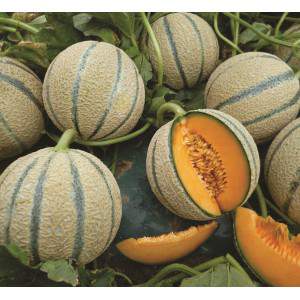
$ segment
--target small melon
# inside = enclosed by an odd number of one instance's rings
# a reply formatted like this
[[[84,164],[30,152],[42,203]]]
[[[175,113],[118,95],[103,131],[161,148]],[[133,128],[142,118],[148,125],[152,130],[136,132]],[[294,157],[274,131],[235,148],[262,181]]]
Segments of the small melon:
[[[134,63],[123,50],[105,42],[85,41],[74,44],[63,51],[54,59],[47,72],[43,87],[43,96],[45,108],[51,120],[62,132],[73,127],[81,139],[92,140],[103,138],[117,137],[128,133],[135,127],[143,111],[145,99],[145,91],[143,81]]]
[[[205,20],[195,14],[189,13],[172,13],[160,18],[151,25],[158,41],[161,51],[163,59],[165,80],[166,84],[175,89],[181,89],[184,87],[192,87],[209,76],[216,66],[219,55],[219,47],[217,38],[213,30]],[[149,39],[148,45],[149,49],[150,60],[156,71],[158,67],[157,61],[157,57],[151,40]]]
[[[265,175],[265,180],[272,198],[281,210],[285,212],[291,219],[300,224],[300,118],[298,118],[285,127],[276,137],[269,148],[265,161],[264,171]]]
[[[147,175],[153,191],[159,200],[171,211],[181,217],[194,220],[209,220],[234,209],[245,202],[249,197],[257,185],[260,171],[260,164],[258,150],[252,137],[240,123],[230,116],[220,111],[205,109],[189,112],[161,127],[153,137],[149,146],[147,157]]]
[[[119,227],[121,216],[121,202],[120,191],[114,177],[106,166],[94,156],[83,151],[70,149],[66,151],[54,151],[54,148],[46,148],[20,158],[10,165],[0,177],[0,244],[15,244],[21,248],[29,254],[33,262],[49,260],[68,259],[74,259],[80,264],[86,264],[93,260],[106,250],[114,238]]]
[[[289,237],[288,229],[286,225],[275,221],[270,217],[264,218],[257,215],[253,210],[241,207],[236,210],[234,225],[236,244],[242,256],[249,266],[259,278],[271,285],[276,286],[300,286],[300,235]]]
[[[205,91],[205,99],[206,107],[221,110],[231,115],[243,123],[243,124],[252,135],[257,143],[265,142],[270,139],[297,116],[300,106],[300,98],[299,83],[292,70],[289,66],[276,56],[267,53],[259,52],[249,52],[232,57],[227,60],[218,67],[211,75],[207,83]]]
[[[44,126],[42,99],[42,84],[39,78],[28,67],[14,59],[3,57],[0,60],[0,160],[9,157],[20,154],[33,146],[39,139]]]
[[[276,45],[275,52],[275,54],[279,57],[284,61],[296,71],[300,70],[300,58],[296,56],[293,52],[291,47],[287,47],[280,45]],[[300,24],[296,24],[292,26],[289,29],[284,32],[285,39],[292,43],[295,42],[299,39],[300,31]],[[295,52],[299,53],[298,55],[300,55],[300,53],[299,49]]]

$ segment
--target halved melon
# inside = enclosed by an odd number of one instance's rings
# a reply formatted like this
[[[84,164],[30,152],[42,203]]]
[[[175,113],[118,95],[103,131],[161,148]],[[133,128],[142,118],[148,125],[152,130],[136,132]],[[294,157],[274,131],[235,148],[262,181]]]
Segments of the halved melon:
[[[186,230],[174,233],[173,232],[154,237],[145,237],[136,239],[130,238],[120,242],[116,245],[120,252],[127,257],[135,261],[145,264],[160,264],[173,261],[187,255],[196,249],[210,237],[218,226],[217,222],[213,221],[208,224],[195,226],[190,227]]]
[[[218,111],[205,109],[189,112],[160,128],[154,136],[150,144],[147,157],[147,172],[150,184],[158,199],[170,210],[181,217],[194,220],[205,220],[219,216],[224,212],[231,211],[248,199],[257,184],[260,171],[260,165],[258,151],[253,139],[241,123],[228,115]]]
[[[288,229],[286,225],[275,221],[270,217],[264,218],[259,216],[252,210],[241,207],[236,210],[234,226],[235,230],[236,244],[244,259],[257,276],[269,284],[275,286],[300,286],[300,235],[289,237]]]

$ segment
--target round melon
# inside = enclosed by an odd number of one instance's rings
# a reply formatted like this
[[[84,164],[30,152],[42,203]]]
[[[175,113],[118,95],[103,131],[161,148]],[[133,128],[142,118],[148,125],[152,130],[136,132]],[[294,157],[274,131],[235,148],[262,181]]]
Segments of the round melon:
[[[252,193],[258,182],[260,170],[260,163],[258,151],[254,140],[244,127],[236,120],[227,114],[214,110],[205,109],[203,110],[191,111],[161,127],[154,135],[149,146],[147,156],[147,174],[152,190],[164,206],[174,213],[181,217],[194,220],[206,220],[218,217],[221,213],[231,211],[246,201]]]
[[[181,89],[184,87],[192,87],[209,76],[216,66],[219,55],[219,47],[217,38],[213,30],[205,20],[195,14],[189,13],[172,13],[160,18],[151,25],[155,34],[162,53],[164,67],[165,83],[175,89]],[[158,67],[157,61],[157,57],[151,40],[149,39],[148,45],[150,60],[156,71]]]
[[[265,176],[265,180],[272,198],[281,210],[285,212],[291,219],[300,224],[300,118],[298,118],[285,127],[276,137],[272,143],[268,151],[265,162],[264,170]]]
[[[300,101],[299,83],[292,70],[289,66],[276,56],[267,53],[259,52],[249,52],[232,57],[223,63],[213,72],[208,81],[205,91],[205,99],[206,107],[220,110],[229,114],[241,121],[252,135],[257,143],[265,142],[270,139],[297,116],[300,106]]]
[[[255,211],[240,206],[236,211],[234,221],[235,241],[238,249],[241,255],[252,271],[256,274],[258,278],[272,286],[300,286],[300,233],[296,236],[290,235],[286,224],[277,222],[269,216],[265,218],[258,216]]]
[[[105,42],[85,41],[73,45],[64,50],[54,59],[47,72],[43,87],[43,96],[45,108],[50,118],[57,127],[63,131],[67,129],[74,128],[80,138],[87,140],[116,137],[126,134],[134,128],[142,114],[145,100],[145,91],[143,81],[134,63],[123,50]]]
[[[292,50],[292,48],[279,45],[276,45],[275,52],[275,54],[279,57],[289,65],[296,71],[300,70],[300,58],[295,55]],[[297,41],[298,38],[299,40],[300,30],[300,24],[296,24],[292,26],[289,29],[284,32],[285,39],[292,43]],[[299,50],[297,52],[300,56],[300,52]]]
[[[121,216],[121,200],[119,188],[113,176],[107,167],[95,156],[80,150],[56,151],[52,148],[46,148],[18,159],[8,167],[0,177],[0,244],[14,244],[20,247],[29,254],[33,262],[50,260],[67,259],[73,259],[80,264],[89,263],[105,251],[114,238],[119,227]]]
[[[0,60],[0,160],[9,157],[20,154],[33,146],[39,139],[44,126],[42,99],[42,83],[35,73],[23,64],[14,59],[3,57]]]

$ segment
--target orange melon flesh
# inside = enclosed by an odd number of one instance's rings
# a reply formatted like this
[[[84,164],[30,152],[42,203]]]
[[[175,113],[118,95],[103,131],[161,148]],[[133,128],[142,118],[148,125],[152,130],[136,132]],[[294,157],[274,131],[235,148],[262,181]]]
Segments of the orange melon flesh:
[[[300,235],[290,238],[288,234],[288,229],[286,225],[275,221],[271,217],[263,218],[259,216],[253,211],[246,208],[241,207],[237,209],[235,217],[235,233],[238,246],[243,256],[247,262],[261,278],[271,285],[276,286],[300,286]]]
[[[196,114],[191,114],[176,124],[173,130],[172,147],[176,169],[182,183],[190,196],[200,208],[212,215],[217,216],[224,212],[230,211],[234,209],[242,203],[249,189],[250,179],[249,164],[243,149],[240,143],[233,133],[224,125],[219,121],[206,115]],[[206,140],[214,149],[219,155],[222,161],[226,174],[226,185],[224,190],[217,199],[208,193],[205,183],[204,185],[191,163],[190,159],[183,141],[184,134],[186,130],[198,134]]]
[[[135,261],[145,264],[160,264],[170,262],[185,256],[187,255],[196,249],[209,238],[218,226],[216,221],[212,221],[211,223],[197,226],[193,226],[186,230],[174,233],[170,233],[155,237],[145,237],[136,239],[132,238],[124,240],[116,245],[120,252],[127,257]]]

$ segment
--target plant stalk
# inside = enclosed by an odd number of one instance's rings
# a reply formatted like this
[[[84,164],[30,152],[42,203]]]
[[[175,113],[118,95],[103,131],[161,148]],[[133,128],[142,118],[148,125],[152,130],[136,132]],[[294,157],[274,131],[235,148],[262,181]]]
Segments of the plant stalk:
[[[157,83],[157,87],[159,87],[163,85],[163,75],[164,71],[162,54],[160,48],[159,44],[156,38],[155,34],[147,17],[144,12],[140,12],[141,17],[144,25],[148,33],[153,45],[154,49],[156,53],[157,59],[157,78],[158,82]]]
[[[250,281],[251,279],[248,274],[240,264],[233,256],[228,253],[225,256],[227,260],[231,265],[237,269],[242,273],[249,278]]]
[[[0,24],[9,25],[13,27],[19,28],[25,30],[34,34],[36,34],[40,31],[39,30],[32,26],[25,23],[21,21],[12,19],[10,18],[0,17]]]
[[[274,33],[275,37],[276,35],[277,37],[280,32],[280,29],[282,25],[288,14],[288,12],[284,12],[281,16],[279,20],[276,25]]]
[[[59,140],[57,144],[54,148],[54,151],[57,152],[64,152],[69,150],[70,145],[74,140],[76,136],[76,131],[73,129],[69,129],[65,131]]]
[[[164,116],[166,112],[170,112],[175,114],[174,118],[184,115],[186,112],[182,107],[177,104],[171,102],[167,102],[160,106],[158,110],[157,111],[157,120],[158,126],[162,126],[164,123]]]
[[[261,212],[261,216],[265,218],[266,217],[268,216],[268,212],[266,202],[266,200],[263,193],[261,188],[259,184],[258,184],[255,191],[257,196],[259,205],[260,207]]]

